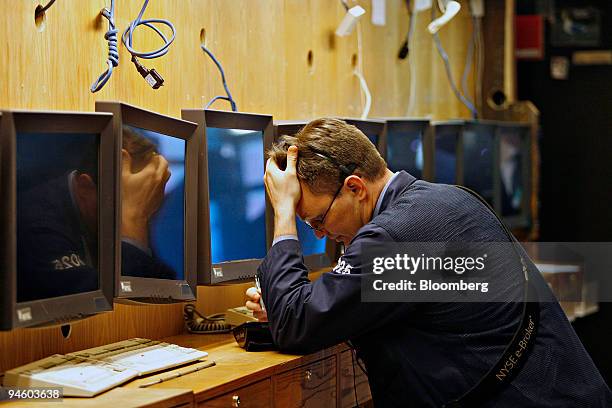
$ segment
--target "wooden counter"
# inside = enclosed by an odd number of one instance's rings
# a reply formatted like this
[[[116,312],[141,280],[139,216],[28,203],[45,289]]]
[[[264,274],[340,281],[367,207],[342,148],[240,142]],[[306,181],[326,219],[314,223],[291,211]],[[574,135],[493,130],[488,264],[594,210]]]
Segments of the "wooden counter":
[[[285,354],[273,351],[265,352],[247,352],[238,346],[231,334],[217,335],[203,335],[187,334],[162,339],[167,342],[207,351],[209,355],[199,366],[215,360],[216,366],[207,368],[143,388],[139,386],[192,369],[194,364],[131,381],[123,386],[90,399],[76,398],[65,398],[61,405],[71,406],[162,407],[270,407],[351,407],[355,405],[351,352],[342,344],[308,355]],[[360,404],[371,399],[366,377],[359,372],[356,381]],[[4,403],[0,406],[21,407],[38,406],[37,401]]]

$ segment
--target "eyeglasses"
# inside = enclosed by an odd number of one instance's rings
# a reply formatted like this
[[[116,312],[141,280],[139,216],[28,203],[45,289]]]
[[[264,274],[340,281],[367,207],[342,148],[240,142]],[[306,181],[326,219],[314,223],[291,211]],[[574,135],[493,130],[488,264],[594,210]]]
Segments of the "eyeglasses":
[[[340,164],[335,160],[328,156],[318,151],[311,149],[314,154],[327,160],[340,169],[340,180],[341,184],[334,195],[333,198],[320,220],[316,220],[310,221],[304,220],[305,224],[312,229],[318,232],[322,232],[322,228],[325,222],[325,219],[339,194],[344,184],[345,179],[351,175],[354,171],[357,166],[354,164],[350,164],[347,166]]]

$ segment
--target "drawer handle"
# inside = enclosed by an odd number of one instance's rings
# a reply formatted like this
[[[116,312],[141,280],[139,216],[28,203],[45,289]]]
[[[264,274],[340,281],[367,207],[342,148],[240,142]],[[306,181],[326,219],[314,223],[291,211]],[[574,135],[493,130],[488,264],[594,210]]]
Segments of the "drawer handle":
[[[238,395],[234,395],[232,398],[232,407],[235,408],[236,408],[240,407],[241,401],[240,402],[240,397]]]
[[[305,372],[305,379],[306,381],[310,381],[312,378],[312,371],[309,369],[308,368]]]

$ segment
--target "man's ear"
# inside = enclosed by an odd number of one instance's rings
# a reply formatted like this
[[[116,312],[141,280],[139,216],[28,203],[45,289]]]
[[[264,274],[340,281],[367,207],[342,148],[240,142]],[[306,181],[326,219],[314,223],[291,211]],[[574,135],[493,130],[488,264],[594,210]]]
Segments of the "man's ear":
[[[77,174],[75,178],[78,190],[81,192],[95,190],[93,191],[97,190],[97,186],[92,178],[89,174],[81,173],[82,174]]]
[[[365,182],[362,178],[356,175],[350,175],[345,181],[345,186],[354,194],[355,194],[358,199],[363,199],[367,195],[367,191],[366,187]]]

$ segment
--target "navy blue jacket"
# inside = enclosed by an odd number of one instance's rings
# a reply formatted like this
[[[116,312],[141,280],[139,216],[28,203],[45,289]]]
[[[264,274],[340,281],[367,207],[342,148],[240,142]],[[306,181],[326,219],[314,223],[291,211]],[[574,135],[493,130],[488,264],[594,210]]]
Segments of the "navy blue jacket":
[[[83,225],[70,195],[68,183],[69,176],[65,175],[18,194],[17,211],[17,266],[18,270],[17,289],[17,301],[23,302],[97,290],[99,287],[97,265],[97,237],[92,237]],[[122,241],[122,275],[154,278],[175,279],[176,274],[170,267],[131,244]]]
[[[416,303],[365,303],[361,301],[361,277],[368,266],[360,264],[363,244],[391,242],[502,242],[509,241],[497,219],[486,207],[468,193],[453,186],[418,181],[406,172],[401,172],[391,183],[383,199],[380,213],[358,231],[334,270],[313,282],[309,281],[298,240],[284,240],[273,245],[259,268],[263,295],[274,340],[281,350],[296,352],[310,352],[351,340],[365,364],[375,405],[379,407],[437,407],[465,393],[496,363],[518,327],[521,315],[523,290],[520,264],[516,256],[499,261],[497,284],[507,289],[505,296],[516,296],[517,302],[475,303]],[[607,407],[612,403],[610,391],[556,301],[541,302],[539,332],[533,349],[525,365],[511,384],[486,405],[493,407]],[[532,262],[526,257],[531,276],[541,299],[555,299]]]

